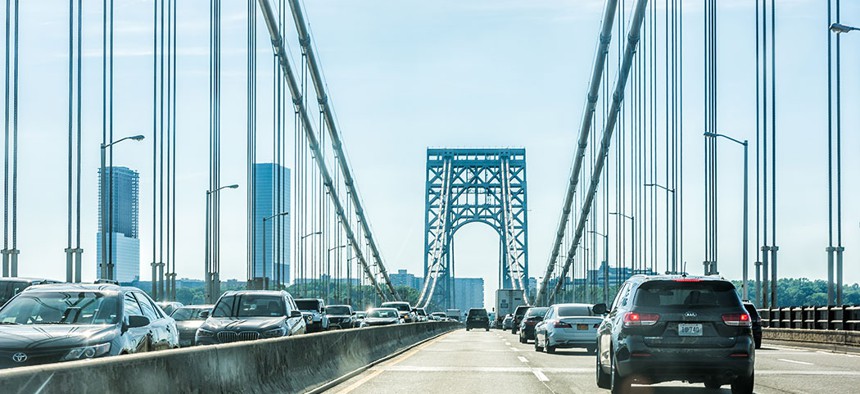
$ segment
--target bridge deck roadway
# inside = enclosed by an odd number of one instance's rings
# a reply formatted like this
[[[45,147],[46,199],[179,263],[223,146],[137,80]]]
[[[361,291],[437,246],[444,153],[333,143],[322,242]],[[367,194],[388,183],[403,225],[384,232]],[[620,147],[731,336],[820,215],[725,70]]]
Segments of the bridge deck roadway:
[[[507,331],[492,330],[488,332],[481,330],[466,331],[462,329],[432,340],[372,368],[333,388],[328,392],[344,394],[421,392],[419,393],[609,393],[595,386],[594,377],[595,356],[576,349],[560,349],[553,355],[535,352],[531,341],[527,344],[520,344],[516,336]],[[860,354],[843,354],[807,349],[777,346],[766,343],[756,354],[756,393],[860,393]],[[633,393],[731,393],[727,385],[720,390],[708,390],[701,384],[688,384],[680,382],[667,382],[652,386],[634,386]]]

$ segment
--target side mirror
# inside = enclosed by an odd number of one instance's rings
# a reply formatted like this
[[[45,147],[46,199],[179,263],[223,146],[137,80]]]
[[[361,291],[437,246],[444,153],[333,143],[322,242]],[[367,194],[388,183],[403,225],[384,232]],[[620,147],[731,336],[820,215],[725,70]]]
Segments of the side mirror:
[[[604,303],[600,303],[598,304],[597,304],[592,307],[592,311],[594,314],[601,315],[607,313],[607,305]]]
[[[134,315],[128,316],[128,328],[137,328],[146,326],[150,324],[150,319],[144,316]]]
[[[290,313],[289,317],[292,318],[300,318],[303,316],[301,311],[297,310],[292,310]]]
[[[200,318],[205,319],[207,319],[210,315],[210,311],[201,311],[200,316]]]
[[[352,313],[351,311],[351,315],[354,315],[352,316],[356,315],[356,313],[354,310]]]

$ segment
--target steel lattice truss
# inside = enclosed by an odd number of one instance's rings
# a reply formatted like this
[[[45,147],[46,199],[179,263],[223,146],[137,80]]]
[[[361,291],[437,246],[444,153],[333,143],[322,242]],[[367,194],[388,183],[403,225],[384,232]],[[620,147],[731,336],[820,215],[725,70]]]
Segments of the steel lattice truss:
[[[528,282],[527,201],[525,149],[428,149],[427,158],[425,217],[425,252],[424,271],[425,283],[418,301],[420,305],[427,306],[434,298],[438,305],[450,305],[453,291],[452,278],[453,235],[464,225],[475,222],[485,223],[497,231],[500,237],[500,288],[513,289],[526,289]]]

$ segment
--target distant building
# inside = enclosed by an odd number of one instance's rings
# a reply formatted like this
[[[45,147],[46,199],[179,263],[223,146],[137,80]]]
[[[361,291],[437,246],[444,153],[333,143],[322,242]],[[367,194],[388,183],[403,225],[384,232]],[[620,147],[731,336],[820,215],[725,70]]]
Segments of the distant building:
[[[484,282],[483,278],[458,278],[454,277],[454,298],[453,300],[454,308],[459,309],[464,313],[471,308],[484,308]]]
[[[139,177],[137,172],[125,167],[107,167],[103,175],[100,170],[99,183],[99,226],[97,235],[96,254],[96,276],[101,279],[102,243],[102,223],[107,224],[111,230],[107,232],[107,252],[114,266],[113,278],[120,282],[131,282],[139,279],[140,271],[140,243],[138,229],[139,185]],[[113,209],[102,212],[103,207],[108,208],[107,202],[111,203]],[[102,185],[107,190],[102,190]],[[102,183],[102,175],[105,179]]]
[[[290,169],[273,163],[255,163],[255,238],[254,242],[255,258],[253,273],[254,278],[248,278],[261,282],[264,277],[273,285],[275,278],[275,271],[280,267],[282,274],[282,281],[286,286],[291,282],[290,271],[291,266],[290,259],[291,252],[290,248],[291,222],[289,215],[266,220],[265,241],[263,241],[263,219],[279,213],[289,211],[291,202]],[[279,220],[281,231],[279,235],[275,232]],[[276,194],[280,190],[280,205]],[[265,269],[263,264],[265,254]],[[265,251],[262,247],[265,242]]]
[[[399,269],[396,274],[389,274],[392,284],[396,287],[404,286],[409,287],[420,290],[422,288],[423,282],[422,278],[416,277],[412,274],[410,274],[404,269]]]

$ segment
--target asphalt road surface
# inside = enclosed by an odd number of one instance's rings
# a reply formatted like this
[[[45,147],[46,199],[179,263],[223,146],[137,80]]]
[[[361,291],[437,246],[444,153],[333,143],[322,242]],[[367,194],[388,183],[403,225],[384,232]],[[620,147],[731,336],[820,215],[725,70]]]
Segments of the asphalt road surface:
[[[377,365],[328,391],[341,394],[418,393],[609,393],[596,387],[594,375],[595,356],[578,349],[560,349],[554,354],[536,353],[532,342],[521,344],[516,336],[507,331],[492,330],[488,332],[481,330],[466,331],[461,329],[425,343],[383,363]],[[848,354],[774,345],[765,342],[763,348],[756,351],[756,393],[860,393],[860,354]],[[633,385],[633,393],[677,394],[686,393],[731,393],[727,385],[716,391],[705,388],[703,384],[689,384],[681,382],[668,382],[650,386]]]

